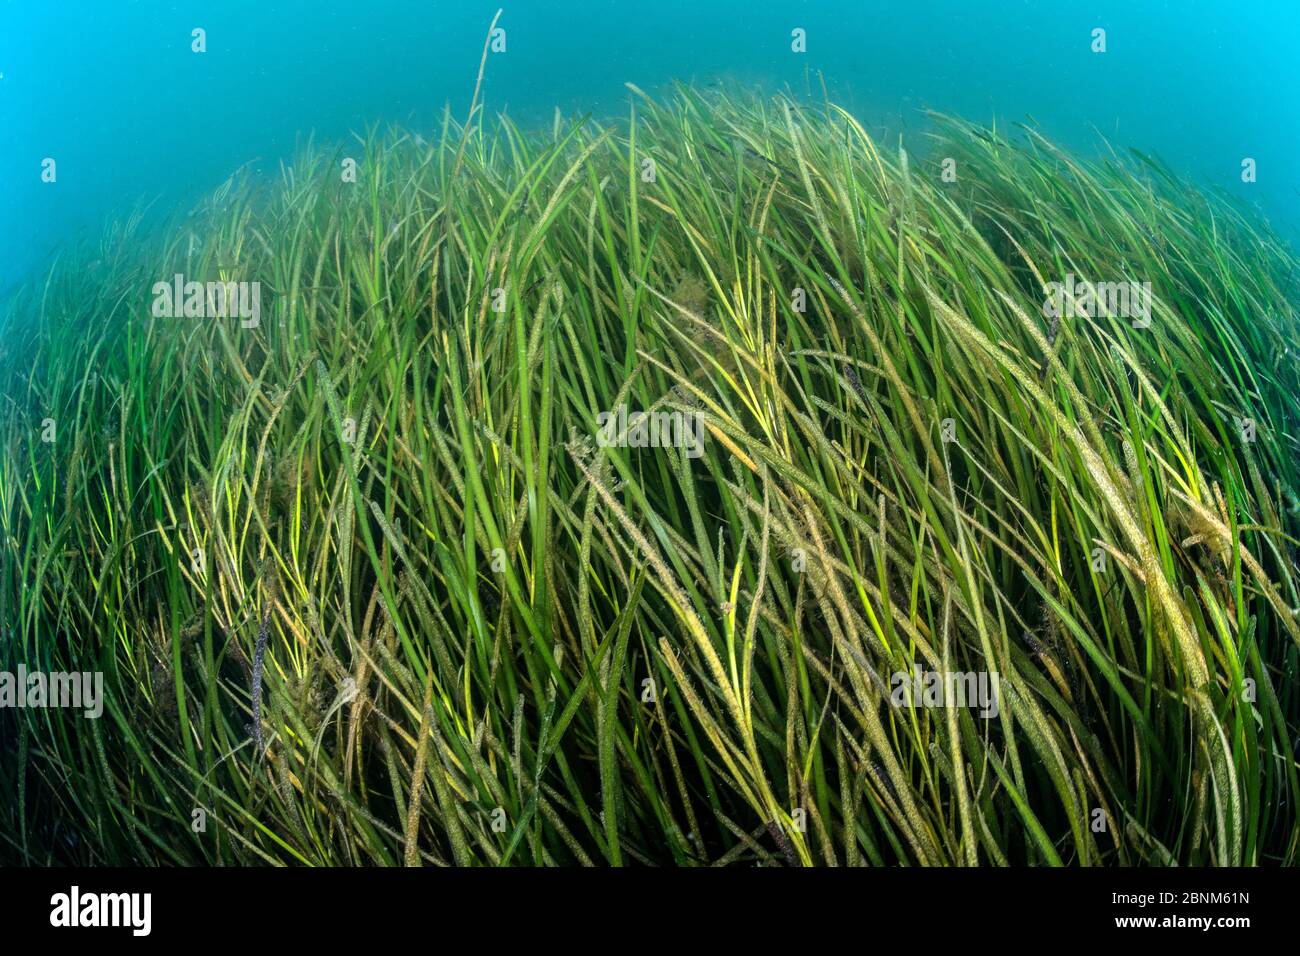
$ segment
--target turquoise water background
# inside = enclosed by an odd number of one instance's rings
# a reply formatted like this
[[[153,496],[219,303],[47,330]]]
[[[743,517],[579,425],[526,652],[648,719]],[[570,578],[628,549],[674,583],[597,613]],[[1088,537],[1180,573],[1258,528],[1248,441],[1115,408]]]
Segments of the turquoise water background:
[[[396,121],[431,133],[446,103],[462,118],[468,106],[487,28],[500,7],[507,51],[489,57],[485,86],[486,106],[525,122],[549,122],[554,109],[603,117],[625,113],[629,80],[650,92],[671,81],[735,81],[766,90],[820,91],[820,73],[834,97],[878,132],[900,133],[920,147],[926,106],[1001,125],[1033,119],[1049,137],[1077,149],[1096,149],[1098,131],[1113,143],[1156,153],[1174,168],[1254,202],[1293,240],[1300,220],[1300,0],[789,0],[628,2],[624,0],[494,2],[433,0],[154,2],[150,0],[0,0],[0,289],[31,278],[71,237],[96,235],[105,216],[147,200],[155,211],[186,207],[244,163],[272,172],[308,134],[332,141],[371,123]],[[1241,183],[1242,158],[1257,160],[1258,182]],[[791,30],[806,30],[807,53],[791,52]],[[42,160],[57,161],[57,183],[41,182]],[[1093,28],[1106,29],[1107,52],[1091,52]],[[207,53],[193,53],[191,30],[206,30]]]

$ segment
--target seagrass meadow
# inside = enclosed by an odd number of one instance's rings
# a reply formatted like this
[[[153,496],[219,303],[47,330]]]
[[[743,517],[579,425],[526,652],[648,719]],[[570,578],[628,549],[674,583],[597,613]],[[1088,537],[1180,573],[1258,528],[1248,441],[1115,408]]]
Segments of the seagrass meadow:
[[[918,141],[877,140],[834,104],[685,87],[652,98],[632,87],[625,119],[561,118],[534,130],[476,111],[423,137],[379,128],[337,146],[309,144],[276,177],[240,172],[188,216],[151,228],[128,216],[62,257],[7,303],[0,349],[0,670],[103,672],[103,717],[63,708],[0,708],[0,861],[19,864],[534,865],[1273,865],[1297,863],[1300,471],[1297,256],[1253,210],[1183,179],[1155,159],[1104,145],[1087,159],[1062,151],[1035,129],[988,129],[942,115]],[[261,284],[261,317],[155,317],[153,287],[174,277]],[[1150,321],[1076,308],[1045,315],[1045,288],[1068,277],[1151,284]],[[703,452],[598,440],[597,416],[619,408],[698,417]],[[994,714],[952,698],[896,706],[894,674],[983,674],[999,692]]]

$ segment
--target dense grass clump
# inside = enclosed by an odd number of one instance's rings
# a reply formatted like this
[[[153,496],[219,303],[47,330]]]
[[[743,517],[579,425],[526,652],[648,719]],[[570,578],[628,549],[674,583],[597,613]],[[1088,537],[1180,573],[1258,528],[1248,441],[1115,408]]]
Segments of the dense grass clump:
[[[1300,467],[1296,257],[1251,215],[1139,156],[1081,162],[1029,130],[1008,136],[939,116],[924,158],[878,144],[842,109],[683,89],[669,102],[634,93],[628,121],[603,127],[584,120],[526,133],[505,120],[444,125],[431,139],[377,132],[334,150],[311,146],[272,183],[241,174],[159,238],[126,221],[13,301],[0,347],[0,670],[103,671],[104,717],[57,709],[0,709],[0,860],[19,863],[664,864],[1289,864],[1297,862]],[[261,319],[154,317],[153,285],[185,279],[261,282]],[[1045,316],[1046,286],[1076,280],[1151,283],[1150,322],[1081,306]],[[998,706],[896,706],[894,674],[993,674]],[[599,441],[598,415],[623,407],[701,423],[700,446],[657,447]]]

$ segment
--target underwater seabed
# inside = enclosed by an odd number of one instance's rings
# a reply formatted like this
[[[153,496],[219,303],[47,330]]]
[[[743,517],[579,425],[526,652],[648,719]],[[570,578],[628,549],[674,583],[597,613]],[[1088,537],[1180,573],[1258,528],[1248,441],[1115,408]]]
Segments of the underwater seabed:
[[[103,673],[102,718],[63,708],[1,709],[0,847],[4,862],[91,864],[1295,864],[1300,853],[1297,684],[1298,376],[1295,253],[1252,213],[1142,157],[1082,159],[1031,130],[1011,137],[942,115],[923,153],[882,147],[843,109],[684,87],[655,100],[634,89],[626,123],[562,122],[538,131],[483,117],[415,139],[399,131],[307,150],[272,183],[241,174],[159,236],[119,223],[12,302],[0,348],[1,669]],[[976,692],[890,695],[890,675],[924,675]],[[630,442],[628,430],[654,420],[668,430]],[[185,282],[204,293],[182,309]]]

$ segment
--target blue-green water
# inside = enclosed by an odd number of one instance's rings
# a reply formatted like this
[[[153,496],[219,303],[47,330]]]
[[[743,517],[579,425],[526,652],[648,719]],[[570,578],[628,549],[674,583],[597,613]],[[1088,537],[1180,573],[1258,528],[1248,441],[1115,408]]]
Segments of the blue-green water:
[[[624,111],[629,80],[649,91],[671,81],[737,81],[762,89],[820,90],[820,75],[834,97],[874,128],[920,138],[926,106],[1001,125],[1033,119],[1048,136],[1077,149],[1097,149],[1099,131],[1113,143],[1155,152],[1173,167],[1253,201],[1289,236],[1300,221],[1300,65],[1300,0],[753,0],[529,1],[504,4],[505,51],[490,56],[485,84],[487,107],[525,121],[549,121],[554,109],[603,116]],[[155,2],[151,0],[2,0],[0,18],[0,287],[41,268],[69,237],[94,233],[106,215],[148,199],[156,210],[187,205],[245,163],[272,170],[306,134],[337,140],[370,123],[396,121],[432,131],[445,103],[464,116],[487,30],[499,2],[429,0]],[[1257,162],[1257,183],[1242,183],[1241,162],[1248,156]],[[206,30],[206,53],[192,51],[195,28]],[[1096,28],[1106,30],[1106,52],[1093,52]],[[795,29],[806,31],[806,52],[792,50]],[[56,181],[42,181],[45,159],[55,159]]]

